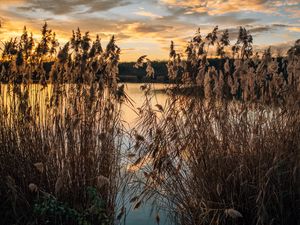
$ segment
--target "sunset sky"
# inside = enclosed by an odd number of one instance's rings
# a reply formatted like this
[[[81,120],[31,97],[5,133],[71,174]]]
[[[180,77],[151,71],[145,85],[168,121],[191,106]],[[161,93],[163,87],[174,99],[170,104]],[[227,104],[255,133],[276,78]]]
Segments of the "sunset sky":
[[[47,21],[49,25],[57,34],[60,43],[65,43],[69,38],[73,29],[80,27],[82,31],[90,31],[93,38],[98,33],[105,44],[110,35],[116,34],[117,43],[122,49],[121,61],[135,61],[138,56],[146,54],[153,60],[158,59],[167,59],[170,40],[174,41],[178,49],[183,48],[199,26],[204,35],[216,25],[219,25],[220,30],[228,28],[233,42],[237,35],[238,26],[245,26],[254,35],[254,43],[257,49],[265,48],[270,45],[278,47],[285,47],[291,45],[295,40],[300,38],[300,0],[250,0],[246,1],[240,0],[183,0],[0,0],[0,18],[2,25],[0,32],[0,40],[20,35],[24,25],[35,34],[35,38],[39,38],[38,34],[43,22]]]

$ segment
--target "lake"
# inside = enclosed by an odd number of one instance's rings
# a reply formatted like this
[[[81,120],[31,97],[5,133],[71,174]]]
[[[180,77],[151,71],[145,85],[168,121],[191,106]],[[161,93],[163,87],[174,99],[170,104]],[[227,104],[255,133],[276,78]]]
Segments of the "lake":
[[[157,225],[155,218],[156,214],[151,215],[151,204],[144,204],[138,209],[130,211],[126,218],[126,225]],[[125,83],[125,90],[128,95],[132,101],[135,109],[142,106],[144,99],[144,93],[140,88],[143,83]],[[137,114],[132,108],[130,104],[127,103],[123,105],[123,119],[127,124],[130,130],[135,124],[137,120]],[[167,99],[167,95],[160,91],[155,93],[155,95],[152,99],[152,103],[153,105],[157,104],[164,105]],[[167,219],[165,215],[160,211],[160,225],[168,225],[170,224]],[[151,84],[153,89],[162,90],[165,86],[165,84]]]

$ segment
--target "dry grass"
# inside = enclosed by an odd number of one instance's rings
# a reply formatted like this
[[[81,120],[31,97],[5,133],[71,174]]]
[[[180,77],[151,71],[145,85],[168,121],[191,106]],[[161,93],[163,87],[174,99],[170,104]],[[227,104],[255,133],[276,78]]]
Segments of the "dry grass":
[[[132,178],[130,186],[126,186],[129,179],[119,179],[122,173],[121,148],[125,132],[121,120],[121,104],[126,97],[123,86],[118,84],[118,66],[120,51],[113,37],[104,51],[98,36],[92,44],[88,32],[82,35],[79,29],[73,35],[70,41],[56,52],[58,45],[55,34],[45,24],[42,30],[42,37],[35,47],[25,28],[21,39],[12,39],[4,44],[0,80],[6,84],[0,86],[0,199],[0,210],[1,222],[9,224],[111,224],[115,222],[117,194],[121,187],[126,191],[132,191],[135,196],[131,201],[137,209],[145,201],[154,200],[156,208],[166,210],[174,222],[182,225],[207,224],[247,224],[251,225],[276,224],[299,224],[299,162],[300,130],[299,100],[300,84],[299,73],[300,67],[299,40],[279,65],[269,49],[260,57],[253,55],[252,37],[244,28],[240,29],[238,40],[233,46],[229,55],[229,38],[227,30],[220,35],[217,27],[204,38],[197,32],[187,46],[185,59],[176,51],[172,42],[168,65],[169,77],[173,84],[168,87],[168,100],[166,106],[152,105],[151,85],[142,85],[147,100],[139,110],[139,123],[134,129],[132,137],[136,141],[131,158],[136,156],[136,160],[130,168],[132,172],[137,170],[138,176]],[[220,58],[218,70],[208,65],[207,56],[214,45]],[[135,67],[140,67],[146,61],[148,76],[152,77],[155,73],[147,56],[141,56]],[[118,222],[126,213],[124,206],[117,214]],[[49,61],[53,62],[49,72],[45,68]],[[131,184],[142,175],[136,187]],[[158,213],[155,221],[160,222]]]
[[[290,51],[287,60],[288,77],[286,81],[283,75],[278,73],[276,61],[271,58],[271,52],[267,51],[260,60],[249,57],[249,43],[244,44],[241,51],[233,52],[242,56],[234,61],[224,63],[219,71],[207,65],[205,47],[198,32],[187,48],[187,57],[184,61],[177,55],[172,42],[169,63],[170,79],[177,80],[178,85],[171,85],[168,90],[169,96],[166,106],[152,105],[150,87],[144,87],[146,100],[140,111],[140,117],[137,129],[139,136],[136,140],[136,148],[138,152],[137,163],[148,161],[142,168],[143,178],[136,184],[143,189],[137,196],[137,201],[152,198],[155,208],[167,211],[173,223],[190,225],[199,224],[277,224],[286,225],[299,223],[300,208],[299,169],[300,152],[299,75],[299,42]],[[215,35],[213,31],[208,40]],[[231,97],[234,101],[227,101]]]
[[[105,51],[101,50],[99,38],[90,47],[90,40],[87,32],[83,38],[77,33],[73,40],[60,50],[51,70],[49,83],[46,79],[46,72],[43,65],[47,61],[47,57],[53,57],[45,46],[35,53],[31,52],[27,59],[18,64],[18,57],[11,56],[11,60],[6,69],[2,65],[2,75],[7,84],[1,84],[0,111],[0,177],[2,181],[0,187],[1,202],[0,207],[1,223],[6,224],[109,224],[113,223],[116,209],[116,196],[120,185],[118,180],[123,132],[123,126],[120,120],[121,104],[125,97],[123,87],[117,85],[117,74],[119,55],[120,51],[112,38]],[[34,76],[39,78],[39,84],[32,84]],[[15,83],[21,78],[22,84]]]

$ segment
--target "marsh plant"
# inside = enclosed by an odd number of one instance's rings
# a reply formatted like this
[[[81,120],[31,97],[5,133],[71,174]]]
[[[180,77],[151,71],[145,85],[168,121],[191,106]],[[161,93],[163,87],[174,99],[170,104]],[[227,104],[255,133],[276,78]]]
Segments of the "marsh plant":
[[[155,210],[167,212],[172,223],[189,225],[202,224],[245,224],[250,225],[277,224],[286,225],[300,223],[300,197],[299,180],[300,141],[299,86],[300,69],[299,40],[289,51],[282,64],[273,57],[269,48],[260,57],[252,52],[252,36],[242,27],[236,44],[230,49],[227,30],[218,37],[217,27],[203,40],[199,30],[187,46],[186,58],[182,59],[181,55],[177,54],[172,41],[168,66],[170,79],[174,81],[167,89],[168,99],[165,105],[154,105],[150,103],[153,96],[150,85],[141,86],[145,93],[145,102],[139,111],[139,121],[135,131],[136,143],[134,148],[137,152],[136,160],[132,166],[138,166],[136,185],[142,190],[133,197],[134,204],[140,204],[148,199],[152,199]],[[219,70],[209,65],[206,55],[210,47],[216,45],[221,65]],[[232,49],[232,58],[228,56]],[[159,223],[159,212],[156,217]]]
[[[4,44],[1,78],[5,84],[1,84],[0,109],[0,198],[1,224],[113,224],[116,207],[116,196],[120,185],[118,181],[120,160],[120,152],[124,130],[120,119],[121,105],[125,97],[123,86],[117,85],[118,73],[118,66],[120,50],[113,36],[104,51],[98,35],[93,43],[87,31],[82,37],[79,29],[73,33],[72,39],[56,52],[58,44],[54,34],[45,23],[42,29],[42,37],[38,45],[33,44],[32,36],[28,36],[26,28],[20,40],[12,39]],[[50,69],[47,73],[46,64],[51,60],[52,64]]]
[[[231,46],[228,30],[220,31],[218,27],[203,37],[199,29],[187,45],[185,54],[179,54],[175,48],[175,43],[171,42],[169,58],[167,65],[170,84],[166,86],[168,98],[165,105],[153,104],[152,84],[140,86],[145,94],[145,102],[141,108],[137,108],[139,122],[131,131],[134,145],[125,159],[121,150],[128,133],[124,128],[121,118],[121,105],[127,98],[123,85],[118,84],[118,67],[120,51],[113,36],[103,49],[99,35],[92,41],[89,31],[82,34],[79,28],[73,32],[69,42],[60,47],[55,33],[46,24],[42,27],[40,40],[35,40],[24,26],[22,37],[4,41],[0,66],[0,157],[0,215],[2,224],[111,224],[120,222],[127,215],[126,202],[118,210],[117,197],[120,190],[133,192],[130,201],[135,209],[141,207],[145,201],[152,201],[157,213],[155,222],[160,223],[160,210],[164,210],[175,224],[191,225],[200,224],[245,224],[250,225],[281,224],[299,224],[300,207],[299,192],[300,117],[299,113],[300,69],[300,44],[299,39],[285,57],[275,58],[270,48],[262,54],[254,53],[252,35],[244,28],[240,28],[237,41]],[[153,77],[155,73],[150,59],[144,54],[135,65],[136,69],[146,65],[147,76]],[[130,180],[121,177],[125,172],[123,163],[128,160],[133,162],[128,168]],[[213,51],[218,59],[216,68],[209,64],[208,57]]]

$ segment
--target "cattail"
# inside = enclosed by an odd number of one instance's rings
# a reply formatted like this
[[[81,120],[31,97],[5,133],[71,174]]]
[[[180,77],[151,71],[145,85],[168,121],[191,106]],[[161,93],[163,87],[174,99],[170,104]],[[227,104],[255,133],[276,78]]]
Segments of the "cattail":
[[[188,72],[184,72],[182,78],[182,82],[185,84],[191,84],[191,78],[189,73]]]
[[[63,63],[67,62],[68,56],[69,46],[69,42],[67,42],[64,46],[59,52],[57,56],[58,59],[60,63],[65,64]]]
[[[273,74],[277,73],[278,69],[278,64],[276,60],[277,59],[273,59],[271,62],[271,63],[268,64],[268,72],[272,74]]]
[[[178,70],[178,68],[177,64],[175,60],[169,60],[167,64],[168,71],[168,75],[169,79],[173,80],[176,79]]]
[[[162,106],[163,105],[158,104],[154,105],[159,109],[159,111],[163,112],[164,110]]]
[[[137,141],[143,141],[141,142],[145,141],[145,138],[142,136],[138,134],[137,135],[136,133],[135,138]]]

